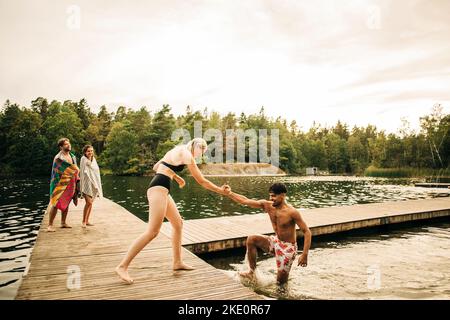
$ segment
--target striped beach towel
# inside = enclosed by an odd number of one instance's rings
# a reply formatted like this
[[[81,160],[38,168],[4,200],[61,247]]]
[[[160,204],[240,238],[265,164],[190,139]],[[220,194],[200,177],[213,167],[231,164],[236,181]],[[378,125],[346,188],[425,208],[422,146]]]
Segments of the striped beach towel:
[[[66,210],[73,198],[77,196],[76,191],[76,184],[78,179],[79,169],[76,163],[75,156],[71,153],[73,164],[69,163],[63,158],[60,152],[55,158],[53,163],[50,186],[50,200],[49,207],[56,207],[62,211]],[[74,201],[75,205],[76,201]]]

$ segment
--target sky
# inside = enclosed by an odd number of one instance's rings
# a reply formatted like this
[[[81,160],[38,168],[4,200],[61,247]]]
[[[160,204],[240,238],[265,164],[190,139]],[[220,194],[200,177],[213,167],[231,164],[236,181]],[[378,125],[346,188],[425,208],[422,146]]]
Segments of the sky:
[[[433,105],[441,103],[446,113],[450,111],[450,1],[446,0],[257,0],[238,1],[226,0],[192,1],[82,0],[0,0],[0,103],[10,100],[26,106],[38,96],[61,101],[86,99],[94,113],[104,104],[111,112],[121,105],[136,109],[145,106],[154,113],[164,104],[169,104],[176,115],[183,113],[189,104],[195,111],[206,108],[222,113],[257,113],[263,105],[268,116],[296,120],[301,129],[308,130],[314,121],[326,126],[332,126],[339,120],[351,125],[365,126],[370,123],[389,132],[396,132],[403,119],[409,120],[412,129],[418,129],[419,117],[430,113]]]

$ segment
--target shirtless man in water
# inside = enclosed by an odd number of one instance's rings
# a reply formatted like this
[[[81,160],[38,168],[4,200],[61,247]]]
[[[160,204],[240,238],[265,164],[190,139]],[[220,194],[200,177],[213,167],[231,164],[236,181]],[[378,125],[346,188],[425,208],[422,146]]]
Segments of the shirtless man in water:
[[[246,272],[241,272],[239,275],[252,279],[256,268],[257,249],[259,248],[275,255],[277,267],[277,281],[281,284],[287,282],[291,267],[297,253],[296,230],[296,224],[303,231],[304,237],[304,246],[303,251],[298,260],[298,266],[307,267],[308,252],[311,244],[311,233],[308,227],[297,210],[285,201],[287,190],[285,185],[281,183],[275,183],[269,188],[270,201],[249,199],[244,196],[231,192],[228,196],[235,202],[255,208],[263,209],[269,216],[276,236],[258,235],[252,235],[247,238],[247,254],[250,270]]]

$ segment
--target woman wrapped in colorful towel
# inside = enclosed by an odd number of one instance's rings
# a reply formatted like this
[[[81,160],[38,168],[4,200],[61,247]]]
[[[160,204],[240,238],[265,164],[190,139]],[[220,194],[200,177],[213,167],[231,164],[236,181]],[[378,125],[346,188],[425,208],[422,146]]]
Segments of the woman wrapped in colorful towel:
[[[58,144],[60,151],[54,158],[52,168],[50,187],[50,201],[47,210],[49,213],[49,224],[47,230],[49,232],[54,232],[55,230],[53,223],[58,209],[62,211],[61,222],[61,228],[72,228],[66,222],[67,215],[70,203],[73,199],[75,205],[77,205],[77,182],[79,179],[79,168],[78,168],[75,155],[71,151],[71,145],[69,139],[65,138],[61,138],[58,142]]]

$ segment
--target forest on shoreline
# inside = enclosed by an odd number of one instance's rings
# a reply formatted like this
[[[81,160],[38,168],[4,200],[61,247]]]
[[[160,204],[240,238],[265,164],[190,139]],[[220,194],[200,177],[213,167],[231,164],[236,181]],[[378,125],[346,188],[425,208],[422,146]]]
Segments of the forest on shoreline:
[[[184,114],[175,117],[168,104],[152,112],[145,107],[135,110],[122,106],[112,113],[103,105],[98,113],[92,112],[85,98],[77,102],[69,100],[62,102],[39,97],[28,106],[21,106],[8,100],[3,105],[0,112],[0,176],[23,175],[49,175],[53,157],[58,151],[57,140],[64,136],[71,140],[73,152],[80,158],[82,147],[86,144],[93,145],[100,165],[104,171],[119,175],[143,175],[150,172],[154,163],[179,142],[171,140],[172,132],[178,128],[185,128],[193,138],[195,121],[201,121],[203,130],[210,128],[219,129],[224,135],[224,147],[226,142],[225,130],[268,129],[269,135],[271,129],[279,129],[279,154],[280,168],[290,174],[304,174],[306,167],[315,167],[333,174],[346,174],[400,177],[436,175],[450,176],[450,114],[444,114],[442,106],[438,104],[432,107],[430,113],[420,117],[420,132],[413,131],[405,119],[396,133],[387,133],[370,124],[364,127],[351,127],[338,120],[334,126],[326,127],[316,123],[306,131],[302,131],[294,121],[266,116],[263,106],[258,114],[235,114],[230,112],[225,115],[207,109],[195,110],[188,105]]]

